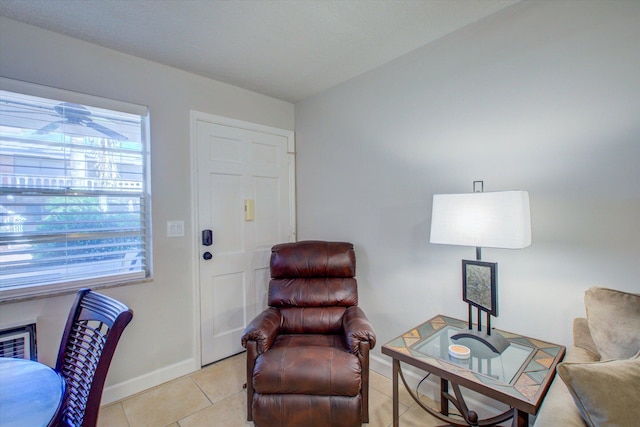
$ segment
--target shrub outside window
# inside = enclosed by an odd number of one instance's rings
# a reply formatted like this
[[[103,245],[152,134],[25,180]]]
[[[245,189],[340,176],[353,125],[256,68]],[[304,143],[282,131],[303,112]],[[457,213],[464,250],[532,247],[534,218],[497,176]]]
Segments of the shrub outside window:
[[[139,106],[10,80],[2,78],[0,89],[0,301],[53,293],[88,286],[119,284],[143,280],[151,275],[150,236],[150,207],[148,133],[148,108]]]

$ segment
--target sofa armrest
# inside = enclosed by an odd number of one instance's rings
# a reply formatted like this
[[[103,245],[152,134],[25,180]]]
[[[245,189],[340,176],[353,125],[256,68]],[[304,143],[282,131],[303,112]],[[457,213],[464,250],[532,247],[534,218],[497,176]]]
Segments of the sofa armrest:
[[[548,392],[534,422],[534,427],[587,427],[578,408],[572,396],[563,380],[556,374]],[[568,347],[563,362],[580,363],[585,363],[594,362],[599,360],[599,356],[581,347],[573,346]]]
[[[248,342],[252,341],[256,342],[256,349],[258,355],[263,353],[270,348],[277,335],[281,322],[281,315],[278,309],[270,307],[259,314],[249,323],[243,332],[241,340],[243,347],[247,348]]]
[[[587,351],[593,354],[597,358],[594,360],[600,360],[600,355],[598,350],[592,338],[588,324],[587,318],[575,318],[573,324],[573,335],[574,345]]]
[[[358,355],[360,351],[360,347],[361,343],[368,343],[368,348],[371,349],[375,348],[376,337],[371,324],[362,309],[357,306],[352,306],[347,308],[343,318],[343,327],[345,334],[346,342],[348,347],[352,353]]]

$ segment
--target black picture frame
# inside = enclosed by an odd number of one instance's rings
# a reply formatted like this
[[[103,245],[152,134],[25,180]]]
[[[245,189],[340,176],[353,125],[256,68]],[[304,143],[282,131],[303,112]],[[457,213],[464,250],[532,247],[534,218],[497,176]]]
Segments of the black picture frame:
[[[463,300],[469,304],[474,306],[481,310],[486,312],[495,317],[498,317],[497,290],[497,285],[496,281],[497,273],[497,263],[486,262],[474,260],[462,260],[462,274]]]

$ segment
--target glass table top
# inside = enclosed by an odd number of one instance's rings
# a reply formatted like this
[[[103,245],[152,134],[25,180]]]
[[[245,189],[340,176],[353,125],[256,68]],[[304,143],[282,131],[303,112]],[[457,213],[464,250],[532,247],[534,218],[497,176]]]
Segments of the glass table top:
[[[533,352],[533,348],[512,342],[501,354],[495,353],[482,343],[470,338],[451,339],[455,334],[464,330],[463,328],[447,325],[424,340],[417,342],[412,349],[426,355],[446,360],[454,364],[471,370],[477,373],[489,376],[505,383],[511,383],[522,366]],[[471,352],[471,356],[465,360],[450,355],[448,349],[450,344],[458,344],[468,347]]]

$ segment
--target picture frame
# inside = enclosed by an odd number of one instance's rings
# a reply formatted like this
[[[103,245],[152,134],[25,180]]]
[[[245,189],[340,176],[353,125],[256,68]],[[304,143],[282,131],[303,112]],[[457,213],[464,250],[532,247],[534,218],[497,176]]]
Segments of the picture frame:
[[[497,263],[478,261],[462,260],[462,273],[463,279],[462,283],[463,291],[463,300],[469,304],[474,306],[481,310],[486,312],[495,317],[498,317],[497,290],[497,285],[496,281],[497,273]]]

